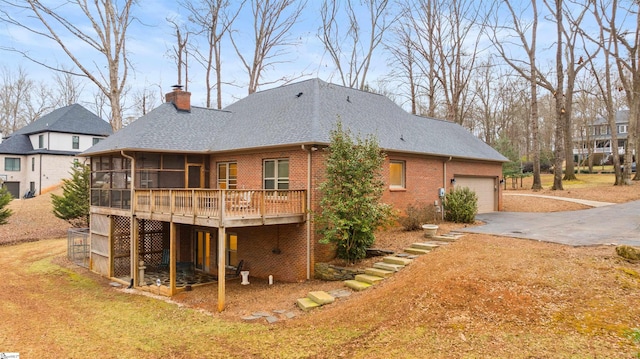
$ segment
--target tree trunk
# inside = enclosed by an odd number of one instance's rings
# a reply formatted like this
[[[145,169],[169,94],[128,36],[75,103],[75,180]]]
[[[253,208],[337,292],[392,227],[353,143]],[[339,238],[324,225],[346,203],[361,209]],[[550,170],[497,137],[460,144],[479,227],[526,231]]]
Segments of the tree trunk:
[[[554,93],[555,101],[556,125],[555,130],[555,159],[554,178],[552,190],[563,190],[562,178],[563,170],[563,160],[565,156],[563,144],[564,134],[564,115],[565,113],[563,88],[564,80],[563,57],[563,43],[562,4],[562,0],[556,0],[557,43],[556,60],[556,72],[557,77],[556,92]]]

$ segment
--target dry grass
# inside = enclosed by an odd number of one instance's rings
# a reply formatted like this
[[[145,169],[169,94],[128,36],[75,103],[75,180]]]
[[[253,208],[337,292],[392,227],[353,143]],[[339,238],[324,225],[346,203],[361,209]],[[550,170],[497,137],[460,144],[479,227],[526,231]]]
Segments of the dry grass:
[[[251,286],[240,286],[236,281],[227,285],[227,311],[216,314],[216,286],[201,287],[173,298],[178,303],[161,301],[110,288],[107,281],[65,262],[65,240],[53,240],[0,247],[0,256],[5,263],[3,288],[0,292],[0,316],[3,320],[3,330],[0,334],[0,350],[20,352],[24,357],[185,358],[336,358],[478,358],[634,358],[640,349],[630,336],[640,325],[640,264],[624,261],[616,255],[613,247],[571,247],[527,240],[469,234],[458,241],[419,258],[412,265],[376,286],[309,313],[297,312],[296,318],[271,325],[242,322],[239,316],[260,310],[295,309],[294,300],[312,290],[340,288],[342,284],[316,281],[269,286],[262,281],[252,279]],[[619,202],[640,198],[640,184],[619,189],[608,185],[591,186],[589,181],[582,185],[568,186],[566,191],[546,194]],[[415,241],[423,240],[420,232],[405,232],[395,229],[378,234],[377,247],[399,249]],[[554,212],[567,202],[513,196],[509,206]],[[441,231],[453,230],[454,224],[441,224]]]

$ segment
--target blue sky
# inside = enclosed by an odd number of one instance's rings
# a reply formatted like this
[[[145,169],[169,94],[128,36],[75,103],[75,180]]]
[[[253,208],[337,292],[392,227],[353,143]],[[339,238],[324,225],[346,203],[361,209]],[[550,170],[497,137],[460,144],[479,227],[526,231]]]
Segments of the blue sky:
[[[176,0],[141,0],[132,13],[136,18],[129,29],[127,44],[129,59],[133,67],[129,74],[128,82],[132,88],[131,93],[146,87],[155,92],[157,100],[161,101],[160,94],[168,92],[177,81],[176,65],[168,55],[169,49],[175,44],[174,31],[166,18],[174,19],[178,23],[188,21],[186,11],[180,8]],[[263,82],[305,73],[300,79],[316,77],[339,84],[340,80],[333,71],[334,67],[317,36],[320,20],[320,5],[318,0],[309,0],[299,21],[291,31],[297,42],[297,46],[291,47],[289,53],[280,58],[282,62],[263,73]],[[25,30],[0,24],[0,46],[20,48],[27,51],[33,56],[53,66],[70,66],[70,61],[57,45]],[[229,42],[226,38],[223,47],[223,80],[234,85],[223,85],[223,107],[247,95],[248,76]],[[11,70],[21,66],[27,70],[32,78],[41,81],[51,81],[53,72],[30,62],[13,52],[0,51],[0,65]],[[204,70],[192,58],[189,77],[189,87],[194,105],[205,105]],[[378,87],[377,80],[388,74],[390,67],[388,63],[389,56],[380,45],[372,63],[367,79],[374,88]],[[105,68],[101,56],[77,39],[69,37],[67,43],[73,53],[81,57],[83,63],[95,63],[96,68]],[[236,35],[243,47],[252,36],[251,11],[247,6],[235,23]],[[556,30],[553,24],[541,20],[538,49],[550,49],[555,36],[548,36]],[[70,11],[64,14],[78,27],[89,26],[77,12]],[[90,102],[97,88],[88,81],[83,92],[84,101]],[[264,85],[258,88],[264,90],[282,83]],[[30,19],[21,16],[22,23],[29,24]],[[48,0],[49,3],[60,3],[64,0]],[[488,45],[479,47],[487,50]],[[366,13],[361,17],[366,20]]]
[[[134,68],[129,74],[128,81],[134,90],[147,86],[160,94],[160,87],[163,93],[168,92],[177,81],[176,66],[167,53],[175,43],[174,30],[166,19],[170,18],[178,22],[188,21],[186,11],[178,6],[177,1],[155,0],[144,0],[135,8],[134,13],[138,20],[134,21],[129,29],[127,44],[129,58]],[[267,69],[264,75],[264,82],[301,73],[307,74],[301,79],[316,77],[331,81],[330,63],[328,57],[324,56],[322,45],[316,35],[319,24],[319,3],[310,0],[305,9],[299,23],[291,30],[298,44],[290,49],[289,53],[279,59],[284,62],[272,68]],[[40,37],[25,30],[0,24],[0,37],[4,46],[24,49],[32,56],[52,66],[70,66],[71,62],[54,42],[44,40]],[[227,38],[223,50],[223,80],[234,84],[223,86],[223,105],[227,105],[247,95],[248,76]],[[50,81],[53,75],[52,71],[27,61],[18,53],[3,51],[0,57],[0,65],[14,70],[20,65],[27,70],[32,78],[37,80]],[[192,103],[196,105],[204,105],[204,73],[201,66],[191,59],[189,89],[192,93]],[[85,64],[103,60],[101,56],[77,39],[70,37],[67,43],[73,53],[80,57]],[[237,36],[241,42],[252,37],[250,11],[246,8],[236,22]],[[372,68],[371,80],[387,71],[384,56],[378,56]],[[65,14],[78,26],[89,26],[78,14],[71,11]],[[83,91],[84,97],[90,97],[98,89],[89,82]],[[263,85],[260,89],[277,86],[277,84]],[[24,24],[32,20],[21,16]],[[104,63],[98,62],[95,66],[104,68]]]

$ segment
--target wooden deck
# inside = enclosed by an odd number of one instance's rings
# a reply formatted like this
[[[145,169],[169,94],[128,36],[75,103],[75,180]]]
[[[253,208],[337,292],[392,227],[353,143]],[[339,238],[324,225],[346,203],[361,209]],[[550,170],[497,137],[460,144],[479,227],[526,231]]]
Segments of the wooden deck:
[[[142,190],[134,190],[134,213],[138,218],[211,227],[228,227],[255,226],[279,224],[300,223],[305,222],[306,206],[306,190],[221,190],[199,189],[154,189]]]

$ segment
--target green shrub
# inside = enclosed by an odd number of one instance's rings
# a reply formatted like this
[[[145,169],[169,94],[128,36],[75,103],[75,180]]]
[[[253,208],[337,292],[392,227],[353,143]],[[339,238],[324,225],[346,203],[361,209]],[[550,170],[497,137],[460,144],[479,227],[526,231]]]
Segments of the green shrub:
[[[398,220],[404,231],[416,231],[422,229],[422,225],[427,223],[431,223],[436,220],[434,205],[428,205],[416,203],[417,204],[409,204],[405,211],[406,215],[399,218]]]
[[[5,208],[13,199],[12,195],[9,193],[6,187],[1,187],[0,190],[0,225],[8,223],[8,219],[13,213],[11,209]]]
[[[461,188],[456,188],[447,193],[444,202],[445,220],[458,223],[473,223],[478,210],[478,200],[476,194],[467,187],[463,187]]]
[[[61,196],[55,194],[51,194],[54,215],[68,222],[74,227],[88,227],[90,218],[89,209],[90,211],[90,169],[89,165],[79,164],[72,168],[71,175],[72,179],[63,179],[63,195]]]

